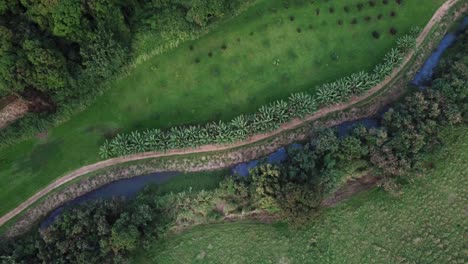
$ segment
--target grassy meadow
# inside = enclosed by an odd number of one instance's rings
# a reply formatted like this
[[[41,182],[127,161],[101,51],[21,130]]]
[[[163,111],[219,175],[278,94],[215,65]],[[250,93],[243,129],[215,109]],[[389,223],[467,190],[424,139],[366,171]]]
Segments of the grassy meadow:
[[[400,5],[395,0],[383,1],[379,0],[372,6],[366,1],[355,0],[313,1],[294,1],[260,0],[240,16],[220,24],[216,29],[195,41],[186,42],[177,48],[140,64],[127,76],[112,82],[107,92],[86,110],[78,114],[69,121],[47,132],[46,136],[29,140],[0,151],[0,215],[6,213],[55,179],[72,170],[98,160],[98,147],[107,137],[111,137],[120,132],[150,128],[168,128],[175,125],[202,123],[221,119],[227,120],[241,113],[251,113],[263,104],[286,97],[292,92],[307,91],[312,92],[316,85],[362,70],[369,70],[383,59],[383,55],[395,45],[395,40],[415,26],[424,26],[444,0],[403,0]],[[377,40],[372,34],[375,30],[381,35]],[[397,31],[393,36],[389,31],[392,27]],[[365,3],[362,7],[357,7],[360,2]]]
[[[466,126],[455,129],[447,129],[443,135],[447,142],[441,149],[426,157],[423,163],[426,168],[430,168],[408,184],[403,185],[398,196],[393,195],[377,189],[357,195],[333,208],[328,209],[311,222],[300,227],[291,227],[284,223],[268,224],[241,222],[200,226],[157,242],[147,251],[141,250],[131,263],[357,263],[455,263],[464,263],[468,256],[465,246],[467,226],[466,213],[467,187],[468,132]]]

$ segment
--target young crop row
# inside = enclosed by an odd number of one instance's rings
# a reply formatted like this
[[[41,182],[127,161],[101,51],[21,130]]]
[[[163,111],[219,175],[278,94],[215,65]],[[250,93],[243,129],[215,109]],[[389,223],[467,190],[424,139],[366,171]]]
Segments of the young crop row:
[[[260,107],[256,113],[249,115],[241,115],[228,122],[215,122],[204,125],[180,126],[164,131],[157,129],[147,130],[143,132],[135,131],[128,134],[119,134],[111,140],[106,140],[100,148],[99,154],[102,159],[150,151],[163,151],[171,149],[197,147],[208,144],[226,144],[244,140],[253,135],[276,130],[283,124],[295,118],[303,118],[307,115],[313,114],[318,108],[338,103],[357,95],[362,94],[383,80],[392,73],[393,69],[400,65],[405,55],[412,49],[416,48],[416,38],[419,33],[419,29],[415,28],[410,33],[398,39],[397,46],[387,53],[382,63],[376,66],[372,72],[361,71],[331,83],[327,83],[317,88],[316,94],[300,93],[292,94],[287,101],[281,100]]]

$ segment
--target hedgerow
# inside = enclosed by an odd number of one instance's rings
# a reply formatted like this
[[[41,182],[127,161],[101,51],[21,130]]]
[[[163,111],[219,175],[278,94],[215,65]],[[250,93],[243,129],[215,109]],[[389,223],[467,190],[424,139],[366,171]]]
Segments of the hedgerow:
[[[120,134],[110,140],[106,140],[98,152],[101,158],[107,158],[151,151],[163,151],[181,148],[193,148],[208,144],[227,144],[243,140],[255,134],[269,132],[276,130],[283,124],[295,118],[303,118],[307,115],[313,114],[318,108],[334,104],[348,99],[353,96],[361,95],[383,80],[392,73],[393,69],[400,65],[406,53],[416,46],[416,39],[420,29],[413,29],[411,33],[398,39],[397,46],[387,53],[382,63],[376,66],[372,72],[361,71],[331,83],[324,84],[317,88],[316,94],[300,93],[292,94],[287,101],[281,100],[260,107],[257,112],[251,115],[241,115],[228,122],[221,121],[204,125],[174,127],[166,131],[155,129],[143,131],[134,131],[129,134]]]

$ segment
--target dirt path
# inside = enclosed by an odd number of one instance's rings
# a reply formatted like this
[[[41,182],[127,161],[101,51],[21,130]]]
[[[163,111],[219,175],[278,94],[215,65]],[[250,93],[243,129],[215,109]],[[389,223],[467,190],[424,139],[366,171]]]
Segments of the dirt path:
[[[414,55],[414,50],[405,57],[401,66],[395,69],[390,76],[361,96],[353,98],[346,103],[338,104],[322,109],[304,119],[296,119],[284,124],[277,130],[272,132],[254,135],[244,141],[228,145],[207,145],[197,148],[181,149],[177,149],[164,152],[148,152],[114,158],[106,160],[82,167],[67,174],[58,179],[35,194],[27,200],[0,218],[0,226],[4,224],[41,198],[58,187],[81,176],[94,171],[118,164],[133,161],[166,156],[173,156],[227,150],[251,144],[274,136],[288,130],[292,130],[299,127],[304,124],[320,118],[332,113],[344,110],[355,104],[364,100],[370,97],[391,82],[409,62]],[[439,22],[449,9],[460,0],[448,0],[438,9],[421,33],[417,40],[417,48],[422,44],[435,24]]]

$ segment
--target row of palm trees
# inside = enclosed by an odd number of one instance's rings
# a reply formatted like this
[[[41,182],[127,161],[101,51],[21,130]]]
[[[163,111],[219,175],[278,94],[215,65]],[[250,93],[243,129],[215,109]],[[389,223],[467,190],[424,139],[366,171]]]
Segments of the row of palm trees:
[[[219,121],[203,125],[195,125],[183,127],[174,127],[166,131],[158,129],[147,130],[143,132],[135,131],[128,134],[119,134],[110,141],[106,140],[100,148],[99,155],[103,158],[107,158],[132,154],[151,151],[164,151],[172,149],[191,148],[209,144],[226,144],[244,140],[251,135],[276,130],[283,124],[295,118],[302,118],[315,112],[319,106],[331,105],[347,99],[355,95],[360,95],[383,80],[402,62],[404,55],[411,47],[415,47],[416,34],[410,34],[398,39],[398,47],[391,50],[385,57],[383,63],[377,65],[371,73],[361,71],[334,82],[325,84],[317,88],[315,96],[305,93],[296,93],[291,95],[287,101],[281,100],[262,106],[254,115],[241,115],[228,122]]]

